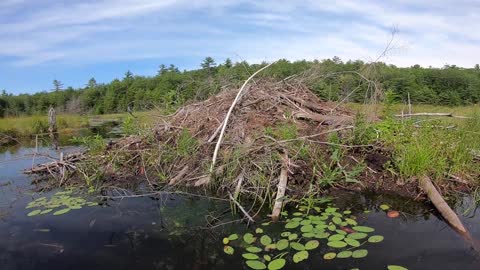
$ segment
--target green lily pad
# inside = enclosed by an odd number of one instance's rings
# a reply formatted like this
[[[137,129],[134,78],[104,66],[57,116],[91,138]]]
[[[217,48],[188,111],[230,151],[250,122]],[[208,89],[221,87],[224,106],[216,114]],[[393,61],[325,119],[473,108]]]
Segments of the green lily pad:
[[[251,247],[247,247],[246,250],[247,251],[251,253],[258,253],[262,251],[262,249],[254,246],[249,246]]]
[[[328,241],[340,241],[344,239],[345,237],[345,235],[340,234],[336,234],[331,236],[328,238]]]
[[[355,226],[357,225],[357,223],[354,219],[348,218],[347,218],[344,220],[348,223],[347,224]]]
[[[342,219],[339,217],[333,217],[332,220],[332,222],[338,225],[340,225],[342,223]]]
[[[225,238],[224,237],[222,241],[224,245],[226,245],[231,241],[226,237]]]
[[[253,234],[249,233],[247,233],[243,236],[243,240],[248,244],[253,244],[251,243],[255,242],[256,239]]]
[[[38,209],[34,210],[28,213],[27,216],[32,217],[30,216],[35,216],[41,213],[42,211],[41,209]]]
[[[315,240],[312,240],[308,241],[305,245],[305,249],[308,250],[312,250],[318,247],[320,243],[318,242],[320,241]]]
[[[297,228],[300,224],[300,223],[296,221],[292,221],[288,223],[285,226],[286,229],[292,229]]]
[[[307,219],[306,220],[302,220],[300,223],[300,225],[309,225],[313,222],[311,220]]]
[[[279,250],[283,250],[287,248],[288,248],[289,244],[289,241],[285,239],[280,239],[282,240],[279,240],[276,244],[277,249]]]
[[[332,242],[328,242],[327,245],[334,248],[342,248],[347,246],[347,243],[346,243],[342,241],[330,241]]]
[[[388,265],[387,268],[389,270],[409,270],[406,268],[401,266],[395,265]]]
[[[59,210],[53,213],[53,215],[61,215],[66,213],[70,211],[72,209],[68,208],[64,208],[64,209]]]
[[[368,251],[365,249],[359,249],[361,250],[357,250],[353,251],[352,256],[354,258],[363,258],[367,256],[368,255]]]
[[[342,230],[336,230],[335,232],[338,234],[343,235],[347,235],[347,232],[346,232]]]
[[[288,232],[283,232],[281,233],[281,237],[287,237],[291,235],[291,232],[290,232],[286,231]]]
[[[384,239],[384,237],[380,235],[376,235],[372,236],[368,238],[368,242],[373,243],[378,243],[383,241]]]
[[[340,252],[337,254],[337,258],[350,258],[352,256],[353,252],[348,250]]]
[[[296,263],[298,263],[304,260],[308,259],[309,255],[309,253],[307,251],[303,250],[298,252],[293,255],[293,261]]]
[[[313,226],[311,225],[304,225],[306,226],[302,226],[300,230],[305,233],[312,232],[313,228]]]
[[[256,260],[247,260],[246,262],[247,266],[251,268],[251,269],[258,270],[262,270],[267,268],[267,267],[263,262]]]
[[[234,248],[230,246],[224,246],[224,252],[229,255],[232,255],[234,252]]]
[[[43,214],[41,215],[49,213],[53,211],[53,209],[44,209],[46,210],[41,210],[43,211],[39,214]]]
[[[291,244],[290,242],[290,246],[293,250],[294,249],[298,251],[302,251],[305,250],[305,246],[303,244],[296,242],[292,242]]]
[[[354,239],[348,238],[344,239],[344,241],[349,245],[355,247],[359,247],[361,245],[359,241]]]
[[[332,224],[327,227],[329,229],[327,230],[334,231],[336,230],[336,226]]]
[[[281,258],[271,261],[268,265],[268,269],[271,270],[277,270],[281,269],[285,266],[286,262],[286,260],[282,258]]]
[[[317,233],[315,236],[315,238],[320,239],[324,239],[329,237],[330,235],[329,233],[325,232],[320,232],[322,233]]]
[[[262,228],[258,228],[254,231],[258,234],[259,234],[263,233],[263,229]]]
[[[295,212],[291,215],[296,216],[301,216],[304,214],[300,212]]]
[[[315,237],[315,233],[311,232],[309,233],[304,233],[303,232],[302,237],[307,238],[311,238]]]
[[[354,230],[358,232],[362,232],[367,233],[373,232],[375,229],[372,228],[367,226],[356,226],[352,228]]]
[[[332,252],[324,254],[323,258],[326,260],[331,260],[335,258],[337,254]]]
[[[245,253],[241,255],[243,256],[242,257],[248,260],[255,260],[259,258],[259,256],[255,254],[251,253]]]
[[[365,233],[351,233],[353,234],[349,234],[348,233],[347,238],[354,239],[358,240],[366,238],[368,235]]]
[[[299,237],[298,236],[297,234],[292,234],[288,236],[288,238],[290,241],[295,240]]]
[[[385,204],[381,204],[383,205],[380,205],[380,208],[385,211],[391,208],[390,207],[390,206]]]
[[[232,235],[228,236],[228,239],[231,241],[237,240],[239,238],[237,234],[230,234]]]
[[[260,239],[260,243],[265,246],[270,245],[272,243],[272,239],[267,235],[263,235]]]
[[[264,255],[263,257],[265,261],[271,261],[271,256],[267,255]]]

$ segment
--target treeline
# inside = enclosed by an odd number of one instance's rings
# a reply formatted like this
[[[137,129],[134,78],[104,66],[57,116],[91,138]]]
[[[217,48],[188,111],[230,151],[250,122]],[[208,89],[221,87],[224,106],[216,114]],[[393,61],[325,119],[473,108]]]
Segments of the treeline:
[[[106,84],[98,84],[94,78],[90,79],[83,88],[74,89],[70,87],[63,89],[63,85],[59,80],[54,81],[52,90],[31,94],[12,95],[3,90],[0,96],[0,117],[44,113],[53,105],[59,112],[101,114],[127,111],[129,107],[133,110],[143,110],[155,107],[172,108],[192,100],[202,100],[220,91],[225,87],[237,86],[264,64],[233,63],[228,58],[223,64],[217,64],[210,56],[201,63],[199,70],[181,71],[173,65],[167,66],[161,65],[155,77],[137,76],[128,70],[122,79],[116,79]],[[448,105],[462,105],[480,102],[480,65],[468,69],[448,65],[442,68],[423,68],[417,65],[407,68],[402,68],[381,63],[369,64],[358,60],[343,62],[337,56],[332,59],[290,62],[283,59],[265,71],[262,76],[280,79],[304,72],[301,77],[305,77],[308,84],[322,99],[335,101],[346,98],[351,102],[363,102],[368,96],[368,84],[357,72],[363,74],[368,73],[369,78],[374,78],[381,83],[383,89],[392,91],[397,102],[406,102],[408,94],[413,103],[422,103]],[[315,70],[316,76],[308,76],[309,70]],[[318,76],[318,74],[334,74],[330,76]]]

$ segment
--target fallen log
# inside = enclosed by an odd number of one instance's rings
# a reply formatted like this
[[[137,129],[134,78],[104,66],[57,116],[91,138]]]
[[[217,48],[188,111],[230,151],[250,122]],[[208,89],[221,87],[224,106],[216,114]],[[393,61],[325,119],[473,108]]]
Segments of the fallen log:
[[[50,173],[50,172],[59,170],[59,169],[64,167],[68,164],[71,164],[77,162],[86,158],[85,154],[81,152],[77,152],[79,153],[74,153],[68,154],[64,156],[59,160],[45,163],[34,166],[30,169],[27,169],[23,171],[26,174],[35,174]]]
[[[273,222],[277,222],[279,219],[282,207],[283,207],[284,198],[287,185],[288,177],[288,156],[285,154],[283,157],[283,161],[281,171],[277,188],[278,188],[272,213],[271,217]]]
[[[427,195],[431,202],[445,219],[453,228],[462,233],[466,233],[467,231],[462,223],[456,214],[445,201],[441,195],[437,190],[433,184],[428,176],[424,176],[419,179],[419,184],[421,188]]]

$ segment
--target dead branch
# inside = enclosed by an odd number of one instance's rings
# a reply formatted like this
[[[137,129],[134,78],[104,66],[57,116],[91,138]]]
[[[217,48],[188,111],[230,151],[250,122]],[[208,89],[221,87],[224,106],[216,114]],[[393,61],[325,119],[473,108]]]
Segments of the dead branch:
[[[245,210],[235,199],[229,191],[229,197],[232,202],[239,208],[244,215],[250,222],[255,223],[255,221],[253,219]]]
[[[457,116],[452,114],[454,113],[431,113],[426,112],[422,113],[416,113],[402,114],[398,114],[394,116],[399,117],[405,118],[403,117],[421,116],[440,116],[456,118],[465,119],[472,119],[472,117],[462,116]]]
[[[277,192],[273,209],[271,217],[273,222],[277,222],[279,219],[284,200],[288,177],[288,162],[289,164],[288,155],[284,153],[282,160],[282,166],[280,174]]]

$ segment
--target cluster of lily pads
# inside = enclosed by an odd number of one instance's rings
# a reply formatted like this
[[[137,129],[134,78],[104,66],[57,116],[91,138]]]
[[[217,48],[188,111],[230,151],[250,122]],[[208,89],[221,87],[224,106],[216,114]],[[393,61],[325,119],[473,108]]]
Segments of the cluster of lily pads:
[[[71,196],[74,190],[65,190],[67,191],[56,192],[53,196],[49,198],[45,197],[40,197],[27,204],[26,209],[38,208],[31,211],[26,215],[30,217],[39,215],[43,215],[51,213],[56,216],[57,215],[61,215],[69,212],[72,210],[80,209],[86,206],[95,206],[99,203],[88,201],[81,197],[77,197]]]
[[[376,229],[366,226],[360,226],[350,210],[341,211],[337,208],[329,204],[322,209],[318,206],[310,207],[301,204],[296,211],[290,215],[287,211],[282,212],[282,216],[286,217],[285,230],[278,235],[274,236],[267,235],[261,227],[257,228],[254,233],[246,233],[242,236],[233,234],[223,239],[224,252],[230,255],[234,254],[235,249],[240,249],[247,266],[252,269],[264,269],[275,270],[282,269],[288,261],[299,263],[309,258],[310,253],[321,246],[321,241],[325,241],[328,252],[323,255],[324,260],[353,258],[358,259],[368,256],[368,250],[364,248],[365,245],[378,243],[384,240],[384,236],[373,234]],[[388,270],[407,270],[400,266],[390,265]],[[268,226],[271,222],[266,222],[261,226]]]

